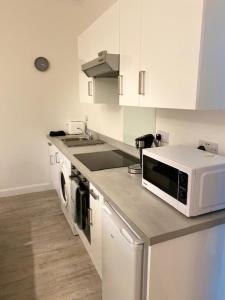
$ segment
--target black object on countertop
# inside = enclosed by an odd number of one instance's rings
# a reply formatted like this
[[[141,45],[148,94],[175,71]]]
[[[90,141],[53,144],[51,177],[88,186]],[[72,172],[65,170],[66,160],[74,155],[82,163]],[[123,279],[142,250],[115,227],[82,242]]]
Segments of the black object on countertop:
[[[66,133],[65,132],[61,130],[62,131],[50,131],[49,135],[52,137],[65,136],[66,136]]]
[[[143,149],[147,148],[151,148],[155,138],[154,137],[152,134],[148,134],[144,135],[135,139],[135,144],[137,149],[139,149],[140,153],[140,165],[142,168],[142,153]]]
[[[201,145],[196,149],[198,149],[203,151],[207,151],[206,150],[205,146]]]
[[[118,150],[110,150],[112,151],[92,152],[91,153],[75,154],[74,157],[75,157],[85,165],[89,170],[94,171],[102,170],[107,169],[118,168],[123,167],[127,167],[131,165],[139,162],[139,159],[136,158],[122,151]]]

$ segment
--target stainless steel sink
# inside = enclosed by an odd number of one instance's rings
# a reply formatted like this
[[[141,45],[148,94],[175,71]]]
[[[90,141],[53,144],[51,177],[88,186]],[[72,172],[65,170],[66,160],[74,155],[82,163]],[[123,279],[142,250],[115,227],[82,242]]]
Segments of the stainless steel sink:
[[[82,137],[65,138],[61,140],[64,142],[70,142],[79,141],[88,140],[88,138],[84,137],[80,136]]]
[[[62,142],[68,147],[77,147],[84,146],[95,145],[104,144],[104,142],[98,139],[95,140],[86,138],[87,137],[75,137],[71,138],[66,138],[62,139]]]

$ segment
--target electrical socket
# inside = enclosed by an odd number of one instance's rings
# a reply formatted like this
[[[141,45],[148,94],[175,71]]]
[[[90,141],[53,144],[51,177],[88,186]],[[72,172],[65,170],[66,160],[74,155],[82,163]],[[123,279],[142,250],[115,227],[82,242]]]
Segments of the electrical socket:
[[[169,144],[169,133],[161,130],[157,130],[157,134],[161,134],[161,142],[164,143]]]
[[[204,140],[199,140],[199,146],[204,146],[207,152],[213,153],[216,154],[218,153],[218,143],[215,143]]]

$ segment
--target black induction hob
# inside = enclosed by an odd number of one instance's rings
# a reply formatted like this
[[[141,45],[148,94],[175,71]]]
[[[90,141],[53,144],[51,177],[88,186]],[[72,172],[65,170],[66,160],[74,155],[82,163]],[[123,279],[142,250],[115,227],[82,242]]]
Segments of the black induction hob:
[[[118,150],[112,150],[110,151],[94,152],[90,153],[78,154],[74,154],[74,158],[75,157],[85,165],[89,170],[94,171],[102,170],[107,169],[118,168],[123,167],[127,167],[131,165],[139,163],[139,159],[136,158],[122,151]]]

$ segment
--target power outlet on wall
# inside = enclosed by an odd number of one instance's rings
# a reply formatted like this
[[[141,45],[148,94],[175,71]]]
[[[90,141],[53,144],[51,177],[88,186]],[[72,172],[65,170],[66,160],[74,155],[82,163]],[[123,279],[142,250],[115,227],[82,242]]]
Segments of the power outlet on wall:
[[[199,146],[204,146],[207,152],[213,153],[216,154],[218,153],[218,144],[216,143],[211,142],[204,140],[199,140]]]
[[[169,133],[161,130],[157,130],[157,134],[160,134],[161,136],[161,142],[164,143],[169,144]]]

